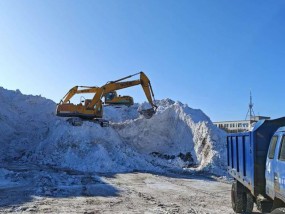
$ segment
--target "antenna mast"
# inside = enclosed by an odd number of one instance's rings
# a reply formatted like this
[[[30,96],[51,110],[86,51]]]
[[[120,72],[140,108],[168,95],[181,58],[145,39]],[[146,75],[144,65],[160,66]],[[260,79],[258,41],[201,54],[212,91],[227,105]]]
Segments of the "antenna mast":
[[[247,120],[249,114],[249,118],[251,124],[252,123],[255,116],[255,114],[253,108],[254,105],[252,101],[252,95],[250,90],[250,100],[248,112],[247,112],[245,120]]]

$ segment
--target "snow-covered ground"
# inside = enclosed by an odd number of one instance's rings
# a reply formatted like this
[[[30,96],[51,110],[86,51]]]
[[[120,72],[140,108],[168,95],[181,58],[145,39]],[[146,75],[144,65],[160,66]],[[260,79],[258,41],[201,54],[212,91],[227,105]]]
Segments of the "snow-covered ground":
[[[173,174],[141,173],[143,172],[131,173],[121,173],[100,175],[88,174],[82,174],[74,172],[55,172],[33,168],[31,172],[24,171],[15,173],[12,179],[17,179],[24,178],[32,181],[28,184],[23,184],[13,187],[0,188],[0,213],[70,213],[91,214],[104,213],[111,214],[115,213],[124,214],[138,213],[157,214],[183,214],[187,213],[192,214],[229,214],[234,213],[231,208],[230,197],[230,184],[224,182],[220,182],[205,176],[197,176]],[[31,166],[27,166],[30,171]]]
[[[0,141],[1,148],[0,155],[0,161],[19,161],[36,163],[40,165],[48,165],[92,172],[126,172],[136,170],[159,171],[167,169],[180,170],[205,170],[217,174],[223,174],[225,167],[225,134],[213,125],[210,119],[200,110],[191,108],[184,104],[167,99],[162,100],[157,102],[158,108],[157,113],[150,119],[143,118],[138,112],[142,105],[136,103],[134,106],[117,108],[110,106],[104,108],[104,117],[111,122],[111,127],[101,127],[97,124],[86,122],[80,127],[75,127],[66,122],[66,119],[55,116],[55,110],[56,104],[52,101],[39,96],[24,95],[19,91],[12,91],[0,88],[0,132],[1,136]]]

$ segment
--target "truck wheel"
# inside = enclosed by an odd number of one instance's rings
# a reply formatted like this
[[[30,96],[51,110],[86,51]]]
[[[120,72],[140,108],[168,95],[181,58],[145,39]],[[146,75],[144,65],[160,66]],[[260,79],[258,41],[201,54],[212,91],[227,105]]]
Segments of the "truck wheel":
[[[272,205],[273,205],[272,201],[264,200],[266,201],[262,200],[261,200],[257,197],[256,203],[257,207],[258,210],[263,213],[270,213],[272,209]]]
[[[245,198],[246,200],[244,204],[244,209],[242,210],[246,213],[252,213],[254,205],[254,198],[251,193],[252,192],[248,191],[245,193]]]
[[[278,208],[274,210],[270,213],[273,214],[285,214],[285,208]]]
[[[244,204],[244,198],[243,193],[242,191],[238,191],[238,187],[240,186],[239,182],[235,181],[232,185],[231,194],[232,207],[235,212],[237,213],[241,213],[243,212]]]

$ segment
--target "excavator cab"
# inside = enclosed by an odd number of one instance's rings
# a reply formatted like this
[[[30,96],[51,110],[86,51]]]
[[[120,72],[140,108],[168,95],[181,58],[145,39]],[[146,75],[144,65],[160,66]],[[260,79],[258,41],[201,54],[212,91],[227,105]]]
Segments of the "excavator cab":
[[[86,108],[89,104],[90,104],[92,100],[90,99],[85,99],[84,104]]]
[[[116,91],[114,91],[107,93],[105,96],[105,102],[109,102],[112,101],[116,96],[117,98],[117,94]]]

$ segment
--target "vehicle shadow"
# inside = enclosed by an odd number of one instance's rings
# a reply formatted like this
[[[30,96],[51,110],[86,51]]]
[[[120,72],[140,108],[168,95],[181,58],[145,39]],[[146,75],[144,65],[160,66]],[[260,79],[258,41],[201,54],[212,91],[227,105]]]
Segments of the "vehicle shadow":
[[[216,175],[204,172],[186,172],[181,170],[175,171],[171,170],[167,170],[163,172],[160,172],[148,170],[134,170],[130,172],[126,172],[112,173],[113,172],[107,173],[97,173],[98,175],[110,178],[115,178],[117,174],[134,173],[145,173],[162,176],[170,178],[181,179],[193,179],[207,181],[217,181],[218,179],[218,177]]]
[[[12,167],[3,168],[10,171],[5,177],[5,180],[1,180],[0,176],[0,210],[3,208],[18,206],[31,201],[38,197],[64,198],[79,197],[118,197],[120,194],[120,190],[112,185],[104,181],[99,175],[61,168],[56,168],[49,166],[37,166],[33,165],[32,169],[27,166],[26,167],[22,165],[17,169],[14,164]]]

